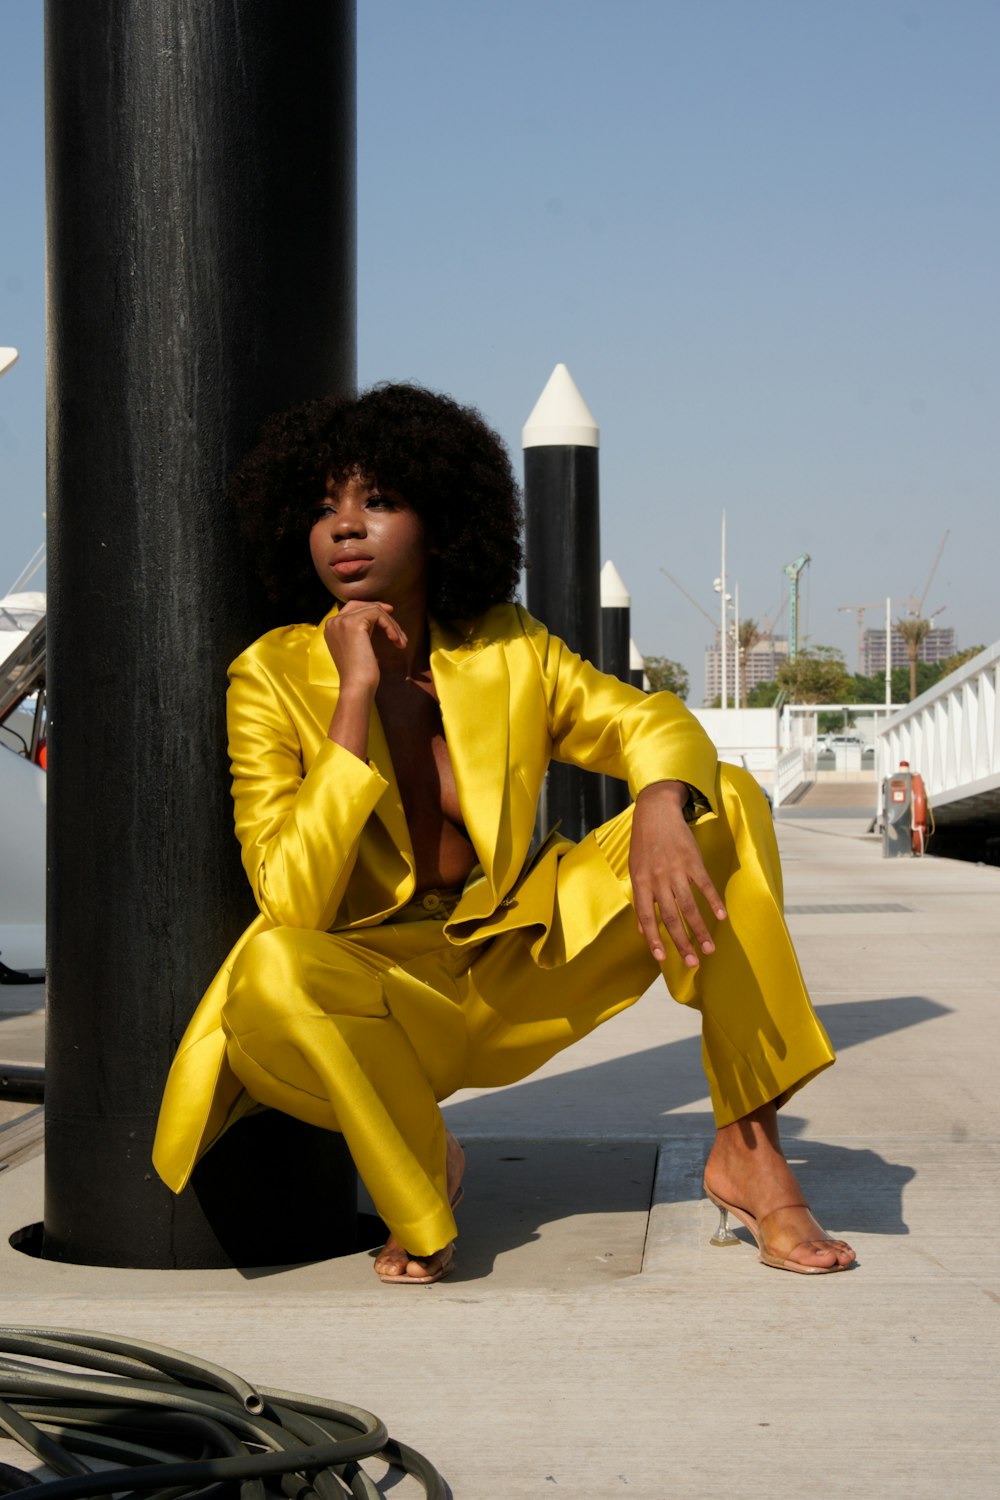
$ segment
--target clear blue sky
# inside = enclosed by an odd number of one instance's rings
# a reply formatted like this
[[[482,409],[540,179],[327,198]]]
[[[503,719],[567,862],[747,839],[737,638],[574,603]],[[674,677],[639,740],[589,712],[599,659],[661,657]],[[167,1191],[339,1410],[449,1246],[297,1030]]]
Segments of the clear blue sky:
[[[1000,637],[996,520],[1000,464],[1000,200],[1000,4],[993,0],[609,0],[359,0],[359,373],[362,381],[410,377],[479,405],[519,455],[521,426],[556,361],[565,360],[602,429],[602,555],[613,558],[633,596],[633,634],[642,651],[681,658],[692,674],[692,701],[700,702],[709,625],[658,571],[662,564],[714,615],[721,510],[729,512],[729,574],[741,584],[741,614],[762,617],[785,598],[784,563],[807,551],[814,559],[803,576],[805,627],[813,641],[841,646],[853,670],[856,621],[836,608],[921,590],[945,526],[952,534],[926,602],[967,646]],[[20,347],[21,362],[0,381],[0,591],[42,539],[44,506],[42,0],[0,0],[0,343]]]

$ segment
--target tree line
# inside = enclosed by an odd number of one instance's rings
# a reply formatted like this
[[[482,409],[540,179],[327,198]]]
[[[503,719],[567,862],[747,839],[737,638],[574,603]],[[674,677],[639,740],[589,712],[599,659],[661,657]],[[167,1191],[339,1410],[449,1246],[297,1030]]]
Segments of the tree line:
[[[792,703],[837,703],[880,704],[885,702],[885,674],[870,677],[849,672],[842,651],[836,648],[807,642],[799,651],[794,661],[785,660],[779,668],[776,679],[747,689],[745,679],[741,684],[741,698],[746,707],[771,707],[782,693]],[[912,633],[917,637],[915,650],[902,627],[917,623],[929,627],[928,620],[903,621],[896,625],[907,641],[910,665],[891,669],[892,703],[911,701],[983,650],[981,645],[958,652],[940,663],[929,663],[918,660],[916,653],[928,630]],[[689,676],[682,664],[661,655],[645,658],[645,668],[651,691],[669,690],[686,700],[689,692]],[[741,642],[744,652],[752,647],[744,644],[743,622],[741,622]],[[721,700],[717,697],[710,706],[718,707]]]

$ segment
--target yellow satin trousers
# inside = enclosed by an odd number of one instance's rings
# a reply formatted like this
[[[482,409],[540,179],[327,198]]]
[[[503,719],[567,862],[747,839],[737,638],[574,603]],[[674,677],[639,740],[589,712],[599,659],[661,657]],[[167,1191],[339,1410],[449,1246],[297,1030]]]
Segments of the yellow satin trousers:
[[[420,897],[393,922],[349,932],[321,932],[279,926],[251,938],[236,960],[222,1017],[230,1066],[252,1098],[313,1124],[342,1132],[377,1210],[400,1242],[414,1254],[430,1254],[454,1239],[457,1230],[445,1187],[445,1130],[438,1102],[462,1087],[506,1085],[517,1080],[636,1000],[658,973],[630,906],[619,908],[575,959],[556,968],[538,968],[529,951],[530,933],[515,930],[479,944],[451,945],[443,934],[443,910],[423,916]],[[729,920],[713,925],[716,953],[689,971],[671,948],[661,968],[672,997],[701,1011],[703,1059],[717,1124],[724,1125],[771,1100],[781,1102],[834,1059],[831,1046],[808,998],[782,914],[781,873],[770,813],[757,785],[746,773],[720,765],[720,816],[693,826],[707,867],[728,908]],[[631,808],[588,836],[564,858],[594,860],[596,847],[627,891]]]

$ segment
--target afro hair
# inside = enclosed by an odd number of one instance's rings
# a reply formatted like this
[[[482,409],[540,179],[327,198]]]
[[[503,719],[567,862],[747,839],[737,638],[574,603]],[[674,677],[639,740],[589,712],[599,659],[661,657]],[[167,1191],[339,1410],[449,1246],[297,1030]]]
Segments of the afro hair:
[[[420,516],[435,551],[429,561],[429,612],[443,622],[475,618],[492,605],[513,599],[523,560],[521,495],[504,445],[476,410],[415,385],[385,383],[352,398],[315,400],[267,419],[259,443],[233,475],[228,490],[270,601],[289,613],[289,622],[319,621],[330,609],[330,595],[315,573],[309,553],[308,534],[326,487],[358,474],[376,487],[400,493]]]

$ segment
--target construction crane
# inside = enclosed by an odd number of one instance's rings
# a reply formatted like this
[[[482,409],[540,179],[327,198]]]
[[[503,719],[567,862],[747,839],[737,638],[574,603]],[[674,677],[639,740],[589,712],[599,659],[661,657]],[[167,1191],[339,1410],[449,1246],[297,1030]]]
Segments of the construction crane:
[[[940,542],[924,587],[919,597],[911,594],[907,602],[907,612],[911,615],[917,617],[922,616],[923,606],[951,531],[946,529]]]
[[[857,671],[860,675],[862,670],[863,652],[863,621],[866,610],[885,607],[884,601],[875,601],[863,604],[838,606],[838,612],[856,612],[857,616]]]
[[[762,616],[761,621],[761,627],[762,639],[769,640],[773,643],[775,633],[789,604],[789,600],[787,596],[778,602],[780,603],[775,608]]]
[[[799,578],[806,565],[812,560],[809,554],[805,554],[784,566],[784,571],[790,580],[789,650],[789,661],[795,661],[798,650],[798,622]]]
[[[718,631],[718,621],[690,594],[686,588],[661,565],[660,570],[668,579],[710,623],[714,630]]]

